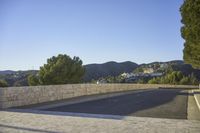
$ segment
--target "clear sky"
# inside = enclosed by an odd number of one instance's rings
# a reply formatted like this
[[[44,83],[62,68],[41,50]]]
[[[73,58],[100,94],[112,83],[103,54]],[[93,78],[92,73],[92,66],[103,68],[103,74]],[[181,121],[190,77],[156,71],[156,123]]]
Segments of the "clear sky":
[[[84,64],[97,63],[101,63],[109,61],[115,61],[119,62],[128,61],[132,61],[138,63],[147,63],[157,61],[182,60],[183,40],[180,35],[181,19],[179,9],[184,0],[0,0],[0,70],[18,70],[37,69],[45,63],[47,58],[60,54],[66,54],[72,56],[78,56],[82,59]]]

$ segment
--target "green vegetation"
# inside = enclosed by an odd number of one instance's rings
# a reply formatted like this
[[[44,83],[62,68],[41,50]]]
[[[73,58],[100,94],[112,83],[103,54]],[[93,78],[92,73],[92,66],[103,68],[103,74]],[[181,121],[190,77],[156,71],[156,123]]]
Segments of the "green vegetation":
[[[182,17],[182,20],[183,26],[181,30],[182,37],[185,39],[184,50],[184,61],[187,63],[192,64],[193,67],[196,68],[200,69],[200,0],[185,0],[183,5],[182,5],[180,9]]]
[[[6,81],[4,80],[0,80],[0,87],[7,87],[8,85]]]
[[[104,77],[112,76],[114,77],[120,75],[120,74],[125,72],[127,73],[131,72],[139,66],[139,65],[133,62],[128,62],[130,61],[119,63],[115,62],[111,61],[112,62],[109,62],[101,64],[92,64],[86,65],[84,66],[86,71],[85,75],[84,76],[84,82],[91,82],[93,80],[97,80],[101,78],[106,78]]]
[[[105,81],[108,83],[122,83],[123,82],[123,78],[119,75],[120,76],[109,76],[105,78]]]
[[[57,57],[53,56],[52,58],[48,59],[47,60],[47,64],[44,64],[44,66],[40,67],[39,75],[38,77],[31,75],[28,77],[29,85],[39,85],[37,84],[46,85],[65,84],[72,83],[77,83],[81,82],[83,76],[85,71],[84,67],[82,65],[82,61],[78,58],[80,57],[73,57],[73,59],[70,57],[66,55],[61,55],[60,53]]]
[[[165,67],[162,67],[162,68],[154,64],[159,64],[157,63],[153,63],[145,65],[142,65],[136,69],[135,70],[137,71],[133,71],[137,76],[135,77],[127,77],[129,78],[120,75],[118,76],[113,76],[103,77],[98,80],[100,81],[104,81],[107,83],[132,83],[147,84],[145,83],[154,84],[165,84],[184,85],[198,85],[199,77],[199,70],[196,70],[191,67],[191,65],[184,64],[180,62],[178,63],[173,63],[169,62]],[[163,74],[162,76],[158,76],[158,77],[144,75],[138,76],[139,74],[137,73],[141,73],[141,70],[147,68],[151,68],[153,67],[156,73],[157,72],[162,72]]]
[[[149,83],[147,82],[153,78],[151,77],[139,77],[134,80],[130,80],[120,75],[123,73],[129,73],[133,72],[133,70],[136,75],[138,69],[139,71],[148,68],[153,68],[155,72],[162,73],[165,75],[174,71],[181,71],[184,76],[188,78],[183,78],[181,82],[182,84],[186,84],[188,81],[189,77],[193,75],[195,77],[200,81],[200,69],[196,69],[192,68],[192,66],[188,64],[184,64],[184,62],[182,61],[171,61],[169,62],[155,62],[147,64],[138,65],[134,63],[128,62],[120,63],[110,62],[102,64],[95,64],[87,65],[83,66],[85,70],[85,72],[83,80],[84,83],[95,83],[98,81],[100,81],[108,83],[127,83],[125,82],[132,83]],[[37,85],[41,85],[39,72],[38,70],[29,70],[27,71],[0,71],[0,80],[3,80],[7,82],[8,86],[18,86]],[[137,68],[138,68],[135,72],[134,70]]]
[[[198,83],[198,81],[194,75],[195,74],[192,74],[188,76],[184,76],[182,72],[178,71],[174,71],[170,73],[169,73],[162,77],[160,77],[154,78],[148,81],[149,84],[169,84],[180,85],[178,84],[183,85],[197,85]]]
[[[39,84],[39,78],[32,74],[28,76],[28,84],[31,86],[35,86]]]
[[[0,73],[0,80],[2,80],[6,81],[8,86],[28,86],[28,82],[27,77],[31,74],[36,75],[37,71],[35,70],[29,70],[27,71],[0,71],[3,73]]]
[[[142,73],[143,71],[143,67],[139,67],[137,68],[132,72],[135,73]]]

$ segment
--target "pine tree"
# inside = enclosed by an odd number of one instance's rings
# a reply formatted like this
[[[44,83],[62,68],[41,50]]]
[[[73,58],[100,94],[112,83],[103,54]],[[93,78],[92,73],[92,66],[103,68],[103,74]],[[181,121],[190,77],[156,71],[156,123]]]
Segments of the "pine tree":
[[[55,84],[64,84],[73,83],[77,83],[81,82],[83,76],[85,72],[85,70],[82,64],[82,59],[81,61],[79,57],[74,57],[72,58],[66,55],[59,54],[57,57],[53,56],[53,57],[47,60],[47,64],[44,64],[44,66],[40,67],[39,76],[39,80],[40,84],[46,85]]]

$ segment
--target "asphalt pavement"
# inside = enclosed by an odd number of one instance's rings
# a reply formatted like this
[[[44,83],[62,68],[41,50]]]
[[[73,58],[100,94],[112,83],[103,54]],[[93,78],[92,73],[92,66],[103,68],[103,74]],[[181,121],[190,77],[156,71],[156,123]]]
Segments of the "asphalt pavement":
[[[150,117],[159,118],[164,118],[183,119],[187,119],[187,112],[188,94],[189,96],[188,90],[174,89],[155,89],[151,90],[148,90],[140,92],[133,92],[129,94],[127,94],[101,99],[79,103],[50,108],[46,109],[42,109],[48,111],[70,112],[80,113],[101,114],[113,115],[132,116]]]

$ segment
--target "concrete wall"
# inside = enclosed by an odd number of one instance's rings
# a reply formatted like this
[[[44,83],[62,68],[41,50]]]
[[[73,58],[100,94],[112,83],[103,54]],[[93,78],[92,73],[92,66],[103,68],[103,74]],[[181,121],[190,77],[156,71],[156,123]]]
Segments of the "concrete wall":
[[[0,88],[0,109],[3,108],[7,108],[11,107],[27,105],[46,102],[64,99],[81,96],[86,95],[98,94],[111,92],[126,91],[131,90],[146,89],[163,87],[170,88],[188,88],[192,89],[194,88],[198,88],[198,86],[188,86],[166,85],[162,85],[142,84],[91,84],[68,84],[66,85],[55,85],[43,86],[15,87]]]

